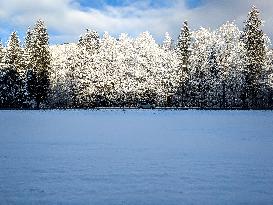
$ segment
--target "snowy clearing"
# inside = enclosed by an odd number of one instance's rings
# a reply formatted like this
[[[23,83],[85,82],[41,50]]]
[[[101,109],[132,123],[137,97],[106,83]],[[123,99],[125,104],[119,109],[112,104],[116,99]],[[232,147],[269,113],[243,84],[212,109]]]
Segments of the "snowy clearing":
[[[182,111],[134,110],[110,110],[88,111],[71,110],[69,111],[0,111],[0,205],[56,204],[61,205],[87,204],[106,205],[135,205],[139,204],[143,205],[210,204],[273,204],[273,111],[198,111],[194,110]]]

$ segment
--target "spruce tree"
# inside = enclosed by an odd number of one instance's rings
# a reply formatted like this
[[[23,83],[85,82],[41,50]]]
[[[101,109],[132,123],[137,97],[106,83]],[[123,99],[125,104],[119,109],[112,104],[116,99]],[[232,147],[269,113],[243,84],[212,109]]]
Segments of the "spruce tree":
[[[49,39],[47,29],[44,24],[43,20],[38,20],[33,29],[31,33],[29,33],[31,41],[26,43],[26,46],[29,50],[30,62],[30,66],[32,70],[28,76],[28,88],[32,87],[34,88],[28,90],[30,96],[33,96],[35,100],[37,108],[40,108],[41,102],[45,106],[47,102],[50,89],[50,81],[49,76],[50,72],[51,58],[49,48]],[[33,85],[30,84],[35,82],[37,83],[36,87],[34,83]],[[30,79],[34,77],[37,79]]]
[[[21,73],[22,68],[23,64],[22,54],[22,50],[18,36],[16,32],[12,32],[12,33],[7,43],[7,49],[4,58],[4,62],[6,66],[15,70],[19,73]]]
[[[244,74],[245,80],[245,85],[244,90],[242,95],[242,99],[244,102],[244,106],[248,108],[257,108],[259,103],[260,92],[261,86],[260,82],[265,60],[266,53],[265,48],[265,43],[264,34],[261,28],[262,24],[262,21],[260,17],[260,12],[256,7],[252,7],[252,8],[248,15],[248,20],[246,21],[243,36],[243,40],[246,51],[245,62]]]
[[[188,101],[190,89],[189,87],[190,69],[189,59],[190,57],[190,52],[191,36],[187,21],[185,21],[180,33],[176,49],[178,60],[178,75],[180,75],[180,84],[178,90],[178,96],[180,100],[180,106],[186,106]]]
[[[28,107],[34,108],[34,107],[36,104],[37,86],[38,87],[37,73],[32,69],[28,69],[26,75],[26,81],[27,99],[27,103]]]
[[[21,79],[18,73],[15,69],[8,67],[4,69],[0,69],[0,108],[22,108],[23,104],[23,94],[24,96],[23,89],[23,84]]]
[[[22,54],[22,62],[20,67],[21,67],[19,72],[22,83],[23,95],[23,105],[24,107],[28,107],[30,106],[29,104],[31,100],[29,95],[28,88],[28,72],[31,68],[32,69],[30,65],[30,52],[29,54],[31,43],[31,32],[30,27],[27,31],[24,44],[23,43]]]
[[[2,101],[2,106],[12,108],[16,108],[21,107],[24,100],[23,89],[23,83],[22,79],[21,74],[23,70],[23,61],[22,56],[23,52],[21,47],[20,45],[20,41],[16,32],[13,32],[10,37],[7,43],[7,46],[5,54],[3,57],[3,63],[4,69],[2,72],[2,77],[1,82],[2,80],[1,94],[5,99],[6,100]]]
[[[32,42],[32,31],[29,27],[28,30],[27,29],[24,45],[24,49],[23,58],[24,66],[26,69],[26,70],[30,68],[31,67],[30,64],[30,57]]]
[[[219,64],[218,60],[217,45],[213,44],[209,53],[207,65],[208,67],[208,72],[206,73],[206,77],[205,81],[203,85],[206,88],[202,91],[205,92],[206,99],[205,99],[207,108],[208,107],[219,107],[221,103],[219,93],[221,89],[219,85],[220,85],[220,78],[221,73]]]

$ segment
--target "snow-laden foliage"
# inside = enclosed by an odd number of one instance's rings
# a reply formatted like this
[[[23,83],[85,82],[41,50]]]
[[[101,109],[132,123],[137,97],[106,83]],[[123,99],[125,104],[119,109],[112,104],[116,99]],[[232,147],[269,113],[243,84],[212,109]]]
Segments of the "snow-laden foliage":
[[[12,33],[7,43],[7,46],[5,54],[3,58],[3,61],[7,67],[11,68],[19,72],[20,73],[23,66],[23,61],[22,56],[23,52],[21,47],[19,38],[16,32],[12,32]]]
[[[28,70],[28,76],[27,74],[28,82],[28,87],[27,85],[29,96],[33,102],[35,100],[35,106],[39,108],[41,104],[45,104],[47,103],[50,84],[49,74],[51,70],[51,59],[49,47],[49,37],[47,32],[47,28],[45,26],[43,21],[38,20],[30,34],[30,42],[26,42],[26,46],[29,46],[28,50],[29,54],[29,63],[30,67]]]
[[[243,45],[240,39],[241,33],[237,27],[232,23],[228,22],[215,31],[202,28],[198,31],[193,33],[193,40],[192,49],[190,82],[191,86],[191,98],[195,106],[213,106],[217,107],[236,106],[240,106],[240,92],[242,88],[243,81],[242,76],[242,68],[244,63],[243,61],[245,53]]]
[[[228,22],[217,29],[201,28],[195,31],[191,31],[190,26],[185,21],[175,44],[171,36],[166,32],[162,45],[158,44],[149,32],[144,32],[133,38],[123,32],[117,39],[106,32],[100,37],[96,31],[88,30],[80,37],[78,43],[71,43],[49,46],[47,30],[43,22],[39,20],[33,28],[27,31],[23,47],[14,31],[11,36],[7,46],[3,48],[0,45],[1,71],[1,76],[7,76],[8,68],[13,69],[18,73],[11,76],[20,78],[20,87],[23,98],[21,107],[45,106],[49,107],[76,108],[84,108],[105,106],[134,107],[144,103],[162,107],[171,106],[221,108],[269,108],[273,106],[273,68],[272,64],[273,56],[270,40],[261,30],[262,23],[257,9],[253,8],[249,15],[243,32],[233,23]],[[2,102],[1,107],[7,107]]]
[[[258,8],[253,7],[251,11],[249,12],[247,21],[246,22],[243,34],[243,40],[246,52],[245,59],[244,73],[245,81],[245,85],[243,95],[244,93],[244,105],[247,107],[255,107],[259,104],[264,104],[266,100],[264,94],[266,85],[264,83],[264,75],[266,64],[266,59],[268,47],[268,42],[266,37],[261,28],[263,23],[260,17]]]
[[[152,99],[162,105],[166,100],[167,94],[171,92],[172,86],[177,81],[176,70],[172,69],[176,66],[176,56],[173,50],[167,50],[156,43],[152,36],[147,32],[145,32],[135,39],[130,38],[127,34],[121,34],[118,39],[113,38],[107,32],[103,35],[97,51],[90,53],[86,46],[82,44],[68,44],[51,47],[52,57],[52,71],[51,80],[53,88],[54,98],[57,104],[63,101],[63,95],[67,95],[66,98],[68,106],[94,106],[100,104],[107,106],[118,106],[121,104],[128,106],[136,105],[138,101],[143,100],[148,101]]]
[[[190,86],[189,82],[190,78],[190,67],[191,47],[191,35],[189,27],[187,21],[185,21],[180,33],[176,47],[177,58],[178,64],[178,70],[177,74],[179,77],[179,84],[177,88],[176,96],[178,97],[176,100],[176,104],[179,106],[187,106],[189,102],[187,101],[190,99],[189,94],[191,89]]]
[[[167,51],[173,49],[174,44],[173,46],[173,40],[169,33],[167,31],[165,34],[164,40],[162,46],[165,51]]]

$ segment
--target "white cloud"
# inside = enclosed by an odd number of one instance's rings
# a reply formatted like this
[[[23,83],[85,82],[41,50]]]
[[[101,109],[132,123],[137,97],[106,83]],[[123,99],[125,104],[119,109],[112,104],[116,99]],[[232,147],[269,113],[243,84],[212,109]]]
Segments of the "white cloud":
[[[214,28],[219,26],[227,21],[235,21],[243,29],[243,22],[247,19],[247,15],[249,11],[253,5],[260,9],[263,20],[265,20],[265,25],[264,30],[272,39],[273,35],[273,17],[272,13],[273,7],[273,1],[267,0],[211,0],[207,0],[204,6],[195,11],[191,12],[191,18],[193,23],[198,26],[210,26]]]
[[[15,28],[26,28],[31,25],[39,18],[45,19],[50,32],[57,35],[51,35],[51,42],[76,41],[81,33],[87,28],[95,29],[101,33],[108,30],[112,35],[117,35],[122,32],[127,32],[132,35],[136,35],[141,32],[147,30],[151,32],[157,39],[161,39],[168,30],[173,36],[177,36],[182,23],[185,19],[189,20],[190,25],[195,29],[201,26],[215,28],[227,21],[235,20],[241,27],[246,17],[251,5],[255,4],[261,11],[263,19],[266,21],[265,31],[273,38],[273,16],[270,14],[273,9],[273,1],[267,0],[208,0],[204,2],[202,6],[194,9],[190,9],[185,6],[185,0],[172,0],[173,6],[169,7],[155,8],[151,8],[144,0],[121,7],[106,6],[102,9],[88,8],[82,8],[75,0],[1,0],[0,11],[0,18],[8,24]]]

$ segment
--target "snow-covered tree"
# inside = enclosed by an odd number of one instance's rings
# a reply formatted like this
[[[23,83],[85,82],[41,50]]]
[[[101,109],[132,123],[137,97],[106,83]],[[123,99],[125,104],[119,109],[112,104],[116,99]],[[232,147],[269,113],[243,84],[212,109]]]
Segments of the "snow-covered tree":
[[[30,106],[77,108],[100,106],[136,106],[143,101],[161,106],[215,107],[220,108],[247,106],[253,108],[272,107],[273,87],[273,54],[270,41],[260,28],[262,24],[258,10],[253,7],[243,33],[234,23],[226,23],[216,30],[202,28],[191,32],[186,21],[183,26],[175,48],[171,37],[167,32],[162,44],[157,43],[149,32],[144,32],[135,38],[123,33],[117,39],[111,36],[106,32],[101,39],[97,32],[88,30],[80,38],[78,43],[70,43],[49,46],[47,30],[43,22],[39,20],[33,29],[28,29],[22,49],[16,33],[12,34],[7,46],[3,48],[0,45],[0,55],[3,59],[0,65],[0,73],[1,85],[0,92],[1,106],[7,107],[11,101],[10,106],[23,106],[26,102]],[[23,96],[18,100],[13,96]],[[23,97],[27,95],[27,100]]]
[[[205,94],[207,89],[208,84],[207,86],[206,76],[208,76],[207,63],[208,58],[210,54],[210,50],[213,44],[213,41],[215,38],[212,31],[209,29],[202,28],[192,33],[192,37],[191,54],[190,69],[191,67],[190,74],[190,81],[189,81],[191,89],[190,90],[190,100],[189,104],[192,106],[201,107],[205,106],[206,102],[206,98]]]
[[[218,62],[220,74],[219,91],[219,99],[220,107],[236,107],[241,106],[242,102],[241,101],[241,92],[243,88],[243,71],[245,51],[243,44],[240,39],[241,33],[238,27],[233,23],[227,22],[219,28],[216,32],[217,35],[220,40],[218,44],[219,47]]]
[[[81,36],[80,37],[78,44],[80,47],[84,47],[88,52],[92,53],[96,53],[98,51],[99,47],[100,40],[98,32],[95,32],[97,31],[87,29],[85,33]]]
[[[4,62],[6,65],[6,66],[15,70],[19,73],[21,73],[22,68],[23,64],[22,60],[22,54],[23,52],[21,47],[20,44],[19,38],[16,32],[12,32],[12,33],[7,43],[7,47],[4,58]]]
[[[8,68],[2,69],[0,67],[0,108],[22,108],[23,106],[24,95],[23,88],[23,83],[17,71],[10,67],[6,67]]]
[[[208,29],[201,28],[200,30],[193,32],[193,42],[191,50],[192,50],[191,70],[190,74],[191,78],[190,82],[191,86],[190,93],[191,91],[191,106],[206,107],[236,107],[241,106],[241,99],[240,99],[243,82],[242,69],[244,63],[243,59],[245,55],[244,47],[240,39],[241,33],[234,23],[226,23],[214,32]]]
[[[28,78],[33,77],[31,76],[36,76],[37,80],[37,85],[34,90],[29,90],[29,92],[34,92],[29,95],[34,96],[36,104],[36,107],[39,108],[41,103],[45,104],[46,103],[49,92],[50,84],[49,78],[51,65],[51,58],[49,48],[49,39],[46,26],[42,20],[38,20],[35,25],[32,31],[31,36],[31,41],[29,49],[30,61],[30,66],[32,70],[33,75],[28,76]],[[31,80],[27,82],[29,83],[34,81],[32,80]],[[27,86],[30,87],[32,86]]]
[[[178,70],[178,74],[180,77],[180,85],[179,85],[177,93],[180,100],[179,105],[182,106],[186,106],[189,96],[190,89],[189,85],[190,69],[190,57],[191,53],[190,49],[191,41],[191,36],[189,28],[187,21],[185,21],[180,33],[177,44],[176,48],[178,59],[179,65]]]
[[[5,55],[5,53],[1,40],[0,43],[0,67],[3,62],[3,59]]]
[[[166,51],[171,50],[173,47],[173,40],[168,32],[166,32],[165,35],[164,40],[162,46],[162,48]]]
[[[33,44],[32,39],[32,31],[29,27],[26,33],[25,39],[23,47],[24,47],[23,56],[23,61],[25,69],[25,72],[27,72],[27,70],[31,68],[30,62],[30,58],[31,50]]]
[[[10,37],[7,43],[7,47],[5,52],[3,56],[1,74],[1,83],[0,94],[2,99],[1,104],[2,107],[14,107],[18,108],[23,106],[24,96],[23,84],[22,75],[21,75],[24,69],[23,64],[23,60],[22,56],[23,52],[20,43],[19,39],[16,32],[13,32]]]
[[[246,52],[246,56],[245,62],[246,62],[244,70],[245,80],[245,86],[243,95],[243,99],[245,102],[245,106],[250,107],[257,107],[259,103],[261,84],[260,79],[261,81],[261,76],[264,69],[266,53],[265,37],[263,32],[261,28],[263,23],[260,17],[260,12],[256,7],[252,7],[251,11],[249,12],[247,22],[246,20],[243,36],[243,41],[245,45]]]
[[[51,106],[56,107],[76,107],[76,95],[75,90],[76,84],[74,76],[75,72],[72,70],[75,69],[77,60],[76,55],[78,51],[79,47],[74,42],[69,44],[55,45],[50,47],[51,57],[52,55],[52,60],[51,65],[52,65],[50,78],[51,86],[51,94],[50,98],[51,98],[50,102]]]

